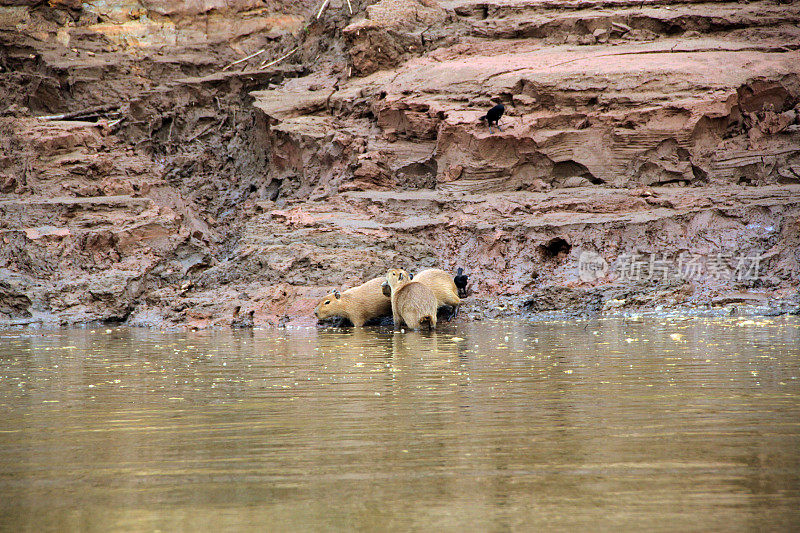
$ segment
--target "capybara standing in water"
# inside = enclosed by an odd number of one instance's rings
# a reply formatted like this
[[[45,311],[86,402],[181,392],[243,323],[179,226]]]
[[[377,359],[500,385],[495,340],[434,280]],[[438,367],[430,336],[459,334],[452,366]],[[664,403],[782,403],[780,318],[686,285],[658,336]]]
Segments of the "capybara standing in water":
[[[453,312],[449,317],[452,318],[457,316],[459,308],[461,304],[461,300],[458,294],[459,290],[455,283],[453,278],[445,271],[440,269],[426,269],[415,275],[409,275],[409,281],[418,282],[423,284],[432,290],[437,299],[437,309],[446,306],[451,307]],[[386,296],[391,296],[391,291],[387,282],[383,284],[383,291]]]
[[[395,329],[404,323],[411,329],[420,329],[422,323],[427,323],[430,329],[434,329],[436,325],[438,302],[434,292],[424,284],[416,281],[410,281],[410,277],[407,272],[401,269],[390,269],[385,277],[391,290],[391,305]]]
[[[408,280],[422,283],[432,290],[437,299],[438,307],[447,305],[456,308],[462,303],[457,293],[458,291],[454,281],[446,271],[439,269],[427,269],[420,272],[416,275],[410,275]],[[383,284],[383,292],[387,297],[391,297],[391,290],[388,285],[388,281]]]
[[[381,286],[386,278],[380,277],[371,280],[359,286],[348,289],[340,293],[336,291],[328,295],[316,306],[314,313],[318,320],[336,316],[345,318],[351,321],[355,327],[362,327],[368,320],[390,314],[392,308],[390,299],[383,294]]]

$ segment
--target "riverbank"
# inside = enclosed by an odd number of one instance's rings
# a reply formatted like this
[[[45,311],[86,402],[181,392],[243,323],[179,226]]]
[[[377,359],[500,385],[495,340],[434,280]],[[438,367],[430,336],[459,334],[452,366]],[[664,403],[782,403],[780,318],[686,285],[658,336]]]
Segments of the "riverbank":
[[[570,316],[641,311],[752,308],[762,315],[796,310],[800,277],[800,43],[798,6],[772,2],[547,2],[393,1],[369,2],[333,2],[320,14],[317,2],[228,2],[225,6],[187,2],[27,3],[1,9],[0,129],[0,325],[114,323],[161,328],[261,327],[309,324],[314,304],[333,288],[346,289],[393,267],[466,269],[472,278],[464,319],[560,312]],[[506,105],[502,131],[490,131],[476,119],[498,100]]]

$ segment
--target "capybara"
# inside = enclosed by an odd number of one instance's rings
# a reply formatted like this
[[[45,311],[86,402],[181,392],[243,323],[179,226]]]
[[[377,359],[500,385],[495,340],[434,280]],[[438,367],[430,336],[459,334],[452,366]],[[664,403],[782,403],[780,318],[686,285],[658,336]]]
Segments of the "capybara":
[[[422,283],[432,290],[438,301],[438,307],[445,305],[451,306],[457,309],[461,305],[461,301],[458,295],[458,289],[455,284],[453,277],[445,271],[440,269],[427,269],[419,272],[412,278],[414,282]]]
[[[314,313],[319,320],[335,316],[343,317],[349,319],[355,327],[362,327],[368,320],[390,314],[391,310],[391,300],[383,294],[381,286],[386,278],[380,277],[371,280],[361,285],[346,290],[342,292],[336,291],[327,295],[315,308]]]
[[[391,269],[387,272],[386,279],[391,291],[391,306],[395,329],[404,323],[411,329],[420,329],[422,324],[427,324],[431,330],[436,326],[438,302],[434,292],[424,284],[416,281],[411,281],[408,273],[401,269]]]

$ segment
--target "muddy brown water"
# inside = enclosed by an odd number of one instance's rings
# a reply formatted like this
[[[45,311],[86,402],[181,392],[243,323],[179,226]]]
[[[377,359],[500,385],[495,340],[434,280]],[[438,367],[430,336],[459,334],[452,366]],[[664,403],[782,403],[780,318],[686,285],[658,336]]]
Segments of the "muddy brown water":
[[[305,329],[263,331],[168,333],[123,328],[0,332],[0,529],[7,531],[224,531],[446,530],[451,531],[609,530],[716,531],[795,530],[800,526],[800,320],[793,318],[752,319],[663,319],[548,322],[503,321],[445,325],[435,334]]]

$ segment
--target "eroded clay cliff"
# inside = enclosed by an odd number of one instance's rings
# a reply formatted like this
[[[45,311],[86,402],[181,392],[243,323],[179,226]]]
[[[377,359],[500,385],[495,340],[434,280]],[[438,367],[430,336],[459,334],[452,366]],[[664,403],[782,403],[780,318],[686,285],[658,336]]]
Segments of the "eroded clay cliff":
[[[346,288],[394,267],[464,267],[472,274],[467,317],[565,309],[588,315],[625,307],[660,308],[757,304],[776,313],[796,310],[800,263],[800,6],[778,2],[575,0],[464,1],[402,0],[361,1],[299,2],[268,0],[163,2],[156,0],[93,2],[15,0],[0,8],[0,323],[123,321],[135,325],[240,326],[314,322],[310,314],[316,299],[334,287]],[[501,132],[477,120],[494,102],[506,105]],[[596,275],[585,276],[588,260]]]

